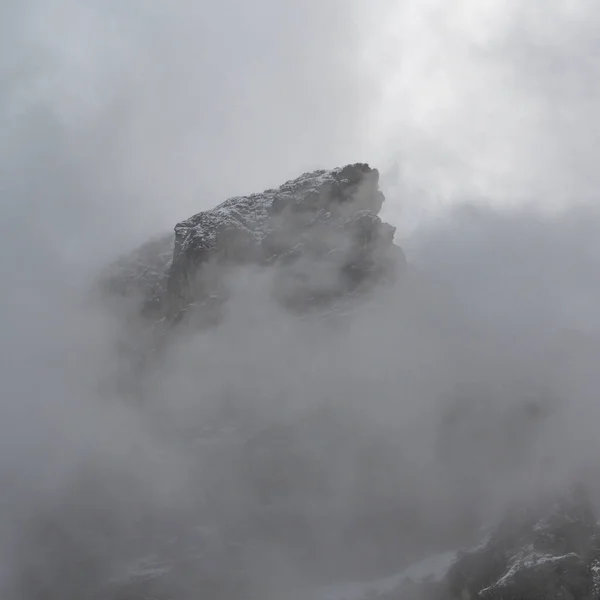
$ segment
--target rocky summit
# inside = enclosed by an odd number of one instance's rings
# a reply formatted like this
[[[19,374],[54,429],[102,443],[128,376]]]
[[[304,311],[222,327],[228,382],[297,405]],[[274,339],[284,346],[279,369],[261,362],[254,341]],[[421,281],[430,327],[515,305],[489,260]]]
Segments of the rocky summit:
[[[153,240],[113,265],[106,280],[111,291],[141,298],[144,314],[177,321],[193,307],[220,306],[227,294],[225,279],[230,268],[242,265],[274,268],[273,295],[286,308],[299,309],[326,304],[337,298],[369,289],[376,283],[389,280],[405,262],[402,252],[393,242],[395,228],[378,217],[385,197],[379,189],[379,172],[366,164],[358,163],[339,168],[306,173],[274,189],[248,195],[232,197],[212,209],[200,212],[176,225],[173,233]]]

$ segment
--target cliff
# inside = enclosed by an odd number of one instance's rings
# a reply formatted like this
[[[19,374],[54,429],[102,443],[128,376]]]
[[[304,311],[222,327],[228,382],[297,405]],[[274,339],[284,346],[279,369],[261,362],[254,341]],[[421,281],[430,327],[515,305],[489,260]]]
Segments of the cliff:
[[[358,163],[340,168],[310,172],[264,192],[230,198],[212,209],[200,212],[174,226],[174,233],[152,240],[111,267],[105,281],[112,292],[140,298],[144,315],[178,321],[193,307],[218,308],[227,297],[226,275],[237,266],[253,266],[272,269],[273,275],[273,297],[283,306],[296,310],[325,305],[337,298],[371,289],[375,284],[390,280],[404,263],[403,253],[393,242],[395,228],[381,220],[378,215],[385,199],[378,186],[379,172],[366,164]]]

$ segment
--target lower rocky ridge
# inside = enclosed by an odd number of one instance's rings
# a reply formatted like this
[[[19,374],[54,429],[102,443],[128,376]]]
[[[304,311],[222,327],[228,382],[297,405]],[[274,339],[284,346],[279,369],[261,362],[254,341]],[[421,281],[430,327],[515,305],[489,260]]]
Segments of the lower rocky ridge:
[[[315,600],[465,600],[595,600],[600,598],[600,526],[586,493],[580,489],[576,489],[560,499],[533,507],[515,508],[474,548],[450,551],[430,557],[391,576],[368,583],[341,584],[322,589],[315,595]]]
[[[38,571],[36,578],[26,577],[18,586],[15,598],[74,599],[84,597],[95,600],[191,600],[198,597],[224,600],[269,598],[317,600],[597,600],[600,596],[600,525],[585,494],[580,491],[574,491],[559,500],[526,508],[513,509],[501,522],[484,534],[480,543],[466,549],[453,549],[431,555],[388,576],[365,582],[346,582],[320,587],[302,586],[286,576],[284,585],[274,588],[257,579],[252,570],[252,552],[261,551],[260,544],[245,546],[226,540],[233,532],[218,531],[210,526],[193,528],[170,526],[171,542],[157,545],[150,535],[140,542],[146,547],[146,553],[115,555],[112,567],[99,572],[89,569],[94,560],[89,551],[77,558],[76,576],[72,574],[65,578],[71,586],[63,584],[59,595],[53,595],[50,587],[45,587]],[[73,570],[74,565],[61,564],[60,553],[46,557],[48,574],[53,577]],[[40,558],[35,555],[29,558],[33,563]],[[277,571],[277,560],[274,556],[273,569]]]
[[[120,494],[133,512],[116,521],[108,519],[103,507],[111,504],[112,483],[90,468],[59,508],[28,524],[33,540],[14,552],[23,569],[13,585],[14,593],[6,598],[45,600],[192,600],[199,597],[214,600],[249,600],[269,598],[291,600],[593,600],[600,598],[600,526],[590,498],[581,488],[551,499],[513,506],[499,523],[485,529],[476,543],[467,549],[451,547],[430,553],[411,541],[412,555],[425,558],[407,566],[409,555],[402,553],[402,540],[410,539],[415,513],[403,513],[397,502],[387,503],[385,508],[377,502],[378,487],[361,478],[356,488],[372,495],[361,509],[359,493],[351,495],[357,504],[336,532],[337,514],[333,508],[323,512],[306,510],[324,482],[318,462],[302,461],[297,443],[308,438],[301,426],[313,428],[333,417],[322,412],[314,417],[317,425],[307,422],[239,442],[247,459],[242,469],[249,479],[244,482],[245,496],[238,498],[211,480],[208,487],[216,501],[197,505],[173,515],[140,514],[136,506],[141,500],[134,484],[120,482]],[[335,561],[336,554],[348,556],[347,543],[357,555],[362,545],[380,547],[387,561],[395,556],[395,566],[387,567],[388,576],[356,582],[330,576],[336,566],[332,564],[325,579],[339,583],[323,586],[310,581],[296,581],[284,569],[279,580],[279,557],[265,550],[287,547],[287,559],[302,567],[300,573],[315,572],[315,562]],[[385,481],[387,465],[373,459],[372,448],[365,448],[370,463],[363,473],[361,456],[357,454],[357,471],[381,483]],[[348,423],[331,443],[340,453],[348,452],[343,441],[350,429]],[[343,573],[358,572],[364,559],[357,556],[359,562],[344,565]],[[60,528],[61,514],[70,521],[68,530]],[[382,465],[373,475],[373,464]]]

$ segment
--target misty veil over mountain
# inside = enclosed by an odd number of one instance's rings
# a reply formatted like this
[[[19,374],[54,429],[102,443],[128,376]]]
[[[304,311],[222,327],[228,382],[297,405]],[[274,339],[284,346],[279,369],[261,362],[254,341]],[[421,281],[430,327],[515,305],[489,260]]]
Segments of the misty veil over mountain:
[[[0,598],[8,600],[588,600],[600,599],[600,368],[599,64],[600,8],[591,0],[506,1],[336,0],[226,2],[58,0],[8,0],[0,5],[0,162],[2,310],[0,450]]]

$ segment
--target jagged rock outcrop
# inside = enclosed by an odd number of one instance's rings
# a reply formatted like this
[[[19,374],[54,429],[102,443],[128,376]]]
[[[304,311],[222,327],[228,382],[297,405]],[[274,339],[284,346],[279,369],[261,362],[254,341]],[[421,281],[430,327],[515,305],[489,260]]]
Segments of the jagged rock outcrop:
[[[275,189],[227,200],[213,209],[201,212],[175,225],[175,234],[152,240],[112,267],[106,281],[110,290],[128,296],[137,295],[141,298],[144,314],[176,321],[193,306],[217,307],[228,297],[224,281],[228,267],[250,265],[274,267],[273,296],[286,307],[302,309],[328,302],[335,298],[370,287],[375,283],[392,278],[404,259],[402,252],[393,242],[395,228],[378,218],[384,197],[378,187],[379,173],[366,164],[358,163],[327,171],[320,170],[304,174]]]
[[[598,566],[600,558],[600,527],[589,500],[583,490],[572,490],[569,494],[557,501],[513,511],[503,520],[484,547],[475,552],[467,553],[452,567],[447,576],[447,598],[495,600],[540,600],[545,599],[578,600],[598,598],[599,589]]]
[[[600,526],[588,495],[579,487],[553,501],[544,501],[513,508],[480,544],[471,549],[452,551],[428,558],[392,576],[368,583],[332,586],[318,595],[320,600],[474,600],[595,600],[600,597]]]

